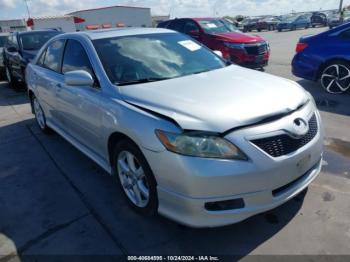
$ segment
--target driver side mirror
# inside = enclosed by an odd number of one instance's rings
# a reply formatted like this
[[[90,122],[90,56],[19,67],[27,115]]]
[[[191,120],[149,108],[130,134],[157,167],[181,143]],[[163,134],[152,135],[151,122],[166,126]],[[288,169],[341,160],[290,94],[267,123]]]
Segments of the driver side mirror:
[[[64,81],[67,86],[88,86],[92,87],[94,84],[94,80],[91,74],[86,71],[82,70],[78,70],[74,71],[68,72],[64,74]]]

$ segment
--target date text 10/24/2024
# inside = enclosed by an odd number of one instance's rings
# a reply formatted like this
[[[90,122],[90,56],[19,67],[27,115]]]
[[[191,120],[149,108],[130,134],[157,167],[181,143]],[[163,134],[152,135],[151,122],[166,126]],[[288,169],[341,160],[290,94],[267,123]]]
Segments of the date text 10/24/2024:
[[[220,261],[219,257],[213,256],[129,256],[127,257],[128,261]]]

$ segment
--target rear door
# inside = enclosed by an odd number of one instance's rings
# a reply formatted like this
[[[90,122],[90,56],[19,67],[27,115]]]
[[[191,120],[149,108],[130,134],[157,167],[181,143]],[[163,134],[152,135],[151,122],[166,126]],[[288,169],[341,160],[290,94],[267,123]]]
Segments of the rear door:
[[[44,110],[48,121],[60,126],[60,121],[57,109],[56,94],[56,89],[59,88],[63,81],[63,76],[61,73],[61,66],[62,56],[65,44],[65,40],[61,39],[55,41],[51,43],[41,55],[37,63],[34,68],[33,76],[35,80],[38,98],[40,101],[40,103]]]

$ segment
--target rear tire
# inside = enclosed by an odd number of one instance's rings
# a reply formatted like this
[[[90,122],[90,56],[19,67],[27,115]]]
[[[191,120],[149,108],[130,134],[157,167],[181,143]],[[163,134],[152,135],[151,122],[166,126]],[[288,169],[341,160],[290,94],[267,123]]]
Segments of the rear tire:
[[[47,126],[46,122],[46,118],[43,110],[38,100],[34,95],[31,101],[35,117],[37,123],[41,131],[46,134],[50,134],[52,133],[52,129]]]
[[[140,149],[135,144],[128,140],[122,140],[116,144],[112,158],[112,170],[128,203],[134,210],[143,215],[150,216],[157,214],[158,206],[157,186],[155,178],[151,169],[148,163]]]

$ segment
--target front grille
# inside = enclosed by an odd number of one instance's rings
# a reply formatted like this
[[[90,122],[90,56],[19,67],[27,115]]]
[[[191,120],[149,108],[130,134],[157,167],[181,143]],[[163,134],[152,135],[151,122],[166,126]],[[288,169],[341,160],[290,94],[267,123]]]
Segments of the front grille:
[[[250,55],[260,55],[264,54],[268,52],[268,46],[266,42],[262,43],[252,44],[246,44],[245,47],[246,52]]]
[[[253,140],[251,142],[273,157],[277,157],[289,154],[295,151],[309,143],[316,135],[318,131],[318,127],[316,115],[314,114],[309,121],[309,131],[305,135],[300,138],[294,138],[286,134],[265,138]]]

